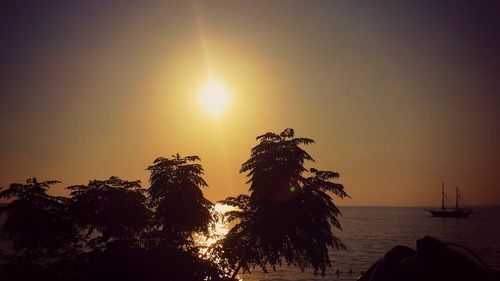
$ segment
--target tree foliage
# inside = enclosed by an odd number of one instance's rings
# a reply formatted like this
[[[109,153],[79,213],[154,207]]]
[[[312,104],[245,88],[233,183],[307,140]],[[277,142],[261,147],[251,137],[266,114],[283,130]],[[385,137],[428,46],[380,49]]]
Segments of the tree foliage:
[[[117,177],[111,177],[107,180],[92,180],[86,185],[76,185],[67,187],[71,192],[70,194],[71,198],[69,206],[74,222],[78,229],[82,232],[86,239],[92,239],[92,244],[96,246],[111,240],[120,240],[130,242],[137,239],[139,234],[148,225],[149,211],[145,204],[146,200],[145,191],[141,186],[139,181],[129,181],[123,180]]]
[[[104,180],[92,180],[85,184],[66,187],[70,192],[69,197],[50,196],[46,191],[59,181],[38,181],[32,178],[21,184],[13,183],[6,189],[0,189],[0,197],[11,201],[0,212],[7,216],[0,230],[0,239],[11,241],[14,247],[14,254],[0,254],[0,280],[7,280],[103,280],[226,280],[228,274],[259,267],[265,270],[267,266],[276,267],[284,263],[304,269],[310,266],[323,274],[329,265],[328,248],[339,249],[344,246],[331,230],[341,228],[338,218],[340,214],[331,197],[347,197],[342,185],[333,181],[339,177],[338,173],[305,168],[304,164],[315,160],[301,147],[315,142],[307,138],[296,138],[292,129],[286,129],[281,134],[269,133],[256,137],[259,142],[251,151],[251,158],[242,165],[240,172],[248,175],[251,194],[228,198],[223,202],[239,208],[228,213],[229,220],[237,222],[225,239],[213,246],[210,258],[200,255],[200,249],[196,246],[194,234],[208,234],[215,221],[212,214],[213,204],[203,196],[202,189],[208,185],[203,178],[203,170],[198,156],[181,157],[178,153],[169,158],[159,157],[147,169],[150,173],[150,188],[143,189],[139,181],[129,181],[114,177]]]
[[[0,191],[0,198],[11,199],[12,201],[1,211],[6,213],[6,218],[1,230],[0,235],[3,239],[10,240],[13,244],[14,249],[24,257],[30,260],[36,260],[45,257],[49,257],[62,252],[66,249],[68,245],[74,241],[74,227],[67,211],[67,198],[51,196],[46,193],[49,187],[60,182],[54,180],[40,182],[35,178],[30,178],[24,183],[13,183],[7,189]]]
[[[252,149],[250,159],[243,164],[240,172],[248,174],[250,186],[250,196],[243,195],[229,198],[222,202],[240,208],[228,214],[229,218],[238,222],[222,242],[223,255],[236,272],[241,268],[247,272],[258,266],[267,272],[267,266],[274,268],[284,263],[295,266],[303,270],[308,267],[313,267],[316,275],[320,270],[323,276],[327,267],[331,266],[328,254],[328,247],[335,249],[345,248],[340,240],[333,234],[332,229],[342,229],[337,217],[341,214],[330,196],[335,195],[342,198],[347,196],[342,185],[332,181],[339,177],[338,173],[313,169],[307,170],[304,166],[305,162],[315,160],[299,146],[314,143],[312,139],[295,137],[293,129],[287,129],[279,134],[267,133],[257,137],[259,144]]]
[[[38,182],[35,178],[27,180],[25,184],[12,183],[8,189],[0,189],[0,197],[12,200],[2,211],[6,213],[6,220],[0,230],[1,238],[14,244],[14,254],[0,254],[0,280],[50,280],[54,281],[113,280],[129,281],[144,280],[222,280],[223,273],[212,261],[201,258],[197,249],[188,238],[194,231],[207,231],[210,220],[209,208],[212,204],[202,196],[199,186],[207,186],[201,177],[203,171],[201,165],[188,163],[200,159],[194,156],[183,158],[177,156],[173,159],[160,158],[149,168],[152,172],[152,186],[147,194],[138,181],[129,181],[114,177],[104,180],[93,180],[86,184],[66,187],[70,192],[70,197],[55,197],[47,194],[47,189],[59,181]],[[190,213],[189,207],[196,207],[199,202],[197,213]],[[178,219],[184,216],[195,216],[185,220]],[[180,234],[175,236],[177,230]]]
[[[208,186],[202,177],[203,173],[203,169],[201,165],[195,162],[201,159],[197,156],[190,156],[182,157],[178,154],[168,158],[160,157],[155,160],[152,166],[146,168],[151,172],[150,181],[151,186],[148,192],[148,199],[151,207],[154,211],[154,215],[153,219],[155,224],[161,231],[163,237],[168,237],[182,244],[193,243],[191,233],[198,232],[208,233],[212,218],[210,210],[213,205],[210,201],[204,198],[201,188]]]

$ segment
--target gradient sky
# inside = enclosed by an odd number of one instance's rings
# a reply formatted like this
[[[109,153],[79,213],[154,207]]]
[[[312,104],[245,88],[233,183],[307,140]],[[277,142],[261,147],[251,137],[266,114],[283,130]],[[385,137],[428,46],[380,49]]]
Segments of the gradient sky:
[[[114,175],[131,180],[139,179],[148,187],[146,167],[157,157],[177,153],[201,156],[209,187],[203,191],[211,201],[248,191],[244,176],[238,173],[240,166],[248,157],[256,136],[269,131],[279,132],[288,127],[294,128],[298,136],[312,137],[317,143],[307,148],[317,162],[309,166],[341,172],[340,181],[352,197],[337,203],[347,205],[434,206],[440,205],[440,184],[444,180],[452,198],[454,187],[459,184],[466,204],[500,204],[500,4],[496,2],[444,1],[215,1],[33,1],[29,4],[0,0],[0,187],[35,176],[42,180],[58,179],[64,182],[52,191],[63,195],[62,187]],[[199,90],[211,75],[219,80],[231,93],[231,104],[217,120],[198,104]]]

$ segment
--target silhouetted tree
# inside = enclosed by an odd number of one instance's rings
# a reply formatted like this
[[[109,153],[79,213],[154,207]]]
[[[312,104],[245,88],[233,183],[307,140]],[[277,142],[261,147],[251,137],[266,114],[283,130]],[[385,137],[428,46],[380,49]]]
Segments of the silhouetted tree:
[[[331,181],[339,176],[338,173],[313,169],[309,169],[310,175],[304,175],[307,171],[303,164],[307,161],[314,161],[312,157],[299,146],[315,142],[310,138],[295,138],[293,129],[286,129],[281,134],[267,133],[256,138],[261,142],[252,149],[250,159],[243,164],[240,172],[248,174],[251,196],[242,195],[226,199],[223,203],[240,208],[228,214],[230,220],[239,220],[219,246],[226,261],[234,270],[233,278],[240,269],[248,273],[251,268],[260,267],[266,272],[269,265],[274,269],[285,261],[289,265],[298,266],[302,271],[307,267],[313,267],[316,275],[320,269],[323,276],[330,263],[328,248],[339,249],[344,247],[340,240],[331,232],[333,228],[342,229],[337,217],[340,213],[332,200],[332,194],[342,198],[347,196],[342,185]]]
[[[50,186],[59,183],[59,181],[48,181],[38,182],[36,178],[32,178],[27,180],[25,184],[17,183],[13,183],[7,189],[0,191],[0,198],[12,199],[14,200],[1,210],[6,213],[5,221],[0,232],[1,237],[12,242],[15,251],[24,258],[31,261],[35,261],[41,258],[53,257],[67,250],[69,245],[75,241],[75,229],[69,215],[67,207],[67,198],[51,196],[46,193]]]
[[[75,224],[82,234],[82,238],[89,242],[91,246],[100,246],[109,241],[133,242],[137,240],[139,235],[148,225],[149,211],[146,206],[145,189],[141,188],[140,181],[129,181],[123,180],[117,177],[111,177],[107,180],[95,180],[89,181],[88,185],[76,185],[67,187],[71,192],[71,198],[69,206]]]
[[[3,209],[7,214],[5,223],[1,231],[2,238],[10,240],[14,243],[16,255],[0,255],[0,280],[41,280],[62,281],[119,280],[123,281],[184,280],[190,281],[209,280],[222,280],[223,272],[209,260],[202,259],[196,247],[186,247],[185,240],[172,240],[167,243],[157,243],[155,236],[148,235],[155,226],[146,203],[145,190],[141,188],[139,181],[127,181],[112,177],[107,180],[94,180],[85,185],[78,185],[67,187],[71,192],[69,198],[48,196],[46,190],[57,181],[39,182],[35,179],[29,179],[26,184],[12,184],[7,190],[0,190],[1,197],[14,200]],[[190,199],[190,193],[161,191],[162,185],[154,197],[159,200],[160,208],[168,207],[172,210],[179,206],[174,196],[181,195],[180,201],[189,206],[196,206]],[[175,228],[164,227],[170,230],[158,234],[171,233],[175,230],[181,229],[186,237],[190,231],[204,231],[207,226],[196,221],[197,217],[190,221],[195,225],[179,226],[181,222],[174,223]],[[190,170],[201,175],[196,167],[192,169],[181,167],[172,175],[182,177],[184,168],[188,174]],[[196,192],[193,199],[204,203],[209,202]],[[167,197],[170,205],[160,205],[165,203],[157,195]],[[166,225],[170,226],[171,220],[160,221]],[[163,242],[172,236],[162,235]],[[185,161],[193,161],[192,157]]]
[[[192,245],[193,241],[192,233],[196,232],[201,232],[208,233],[209,227],[212,221],[212,217],[210,211],[213,205],[210,201],[204,198],[201,188],[208,185],[202,177],[203,173],[203,169],[201,165],[193,162],[201,160],[198,156],[190,156],[182,157],[178,154],[168,158],[160,157],[155,160],[152,166],[146,168],[151,172],[150,179],[151,188],[148,191],[150,205],[154,211],[153,219],[158,231],[156,238],[164,243],[173,243],[181,246]]]

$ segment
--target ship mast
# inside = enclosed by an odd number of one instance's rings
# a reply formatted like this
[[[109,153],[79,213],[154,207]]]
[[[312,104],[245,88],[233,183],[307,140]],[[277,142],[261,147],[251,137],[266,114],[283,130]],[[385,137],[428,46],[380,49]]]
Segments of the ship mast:
[[[444,190],[444,180],[442,183],[442,202],[441,209],[445,210],[443,209],[445,209],[444,200],[445,195]]]

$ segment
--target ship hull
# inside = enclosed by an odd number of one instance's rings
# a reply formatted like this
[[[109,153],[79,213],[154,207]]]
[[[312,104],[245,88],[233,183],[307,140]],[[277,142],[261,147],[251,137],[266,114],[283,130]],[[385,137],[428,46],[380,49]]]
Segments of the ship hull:
[[[468,217],[472,212],[472,210],[470,209],[452,209],[446,210],[426,210],[430,212],[432,216],[437,217],[452,217],[459,218]]]

